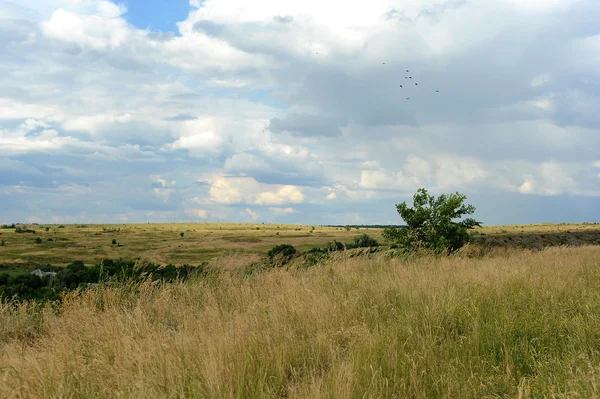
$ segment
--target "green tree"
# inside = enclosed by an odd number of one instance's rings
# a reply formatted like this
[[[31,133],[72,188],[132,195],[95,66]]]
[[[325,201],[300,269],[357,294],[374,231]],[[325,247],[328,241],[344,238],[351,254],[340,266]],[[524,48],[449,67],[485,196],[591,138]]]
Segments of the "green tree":
[[[413,250],[423,248],[435,251],[437,253],[451,253],[459,249],[469,241],[468,229],[481,225],[481,223],[471,218],[462,218],[475,212],[475,206],[464,203],[466,196],[458,193],[441,195],[437,198],[428,194],[426,189],[420,188],[413,197],[413,205],[411,209],[405,202],[396,205],[397,211],[408,226],[407,228],[386,228],[382,236],[387,240],[395,242],[404,248]],[[458,221],[454,219],[462,219]]]

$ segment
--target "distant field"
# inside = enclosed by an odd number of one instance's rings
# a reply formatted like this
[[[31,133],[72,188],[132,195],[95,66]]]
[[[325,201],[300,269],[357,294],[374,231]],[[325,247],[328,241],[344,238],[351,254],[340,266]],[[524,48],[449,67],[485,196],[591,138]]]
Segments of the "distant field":
[[[0,247],[0,264],[30,264],[49,263],[55,265],[64,265],[76,260],[81,260],[88,264],[93,264],[98,260],[107,258],[142,259],[163,264],[198,264],[228,254],[244,255],[263,254],[274,246],[281,244],[291,244],[301,251],[322,245],[334,240],[349,242],[356,236],[365,232],[377,239],[381,240],[382,229],[351,229],[300,225],[204,223],[193,223],[185,224],[174,223],[166,224],[88,225],[32,225],[26,226],[37,233],[15,233],[15,229],[0,229],[0,240],[5,240],[5,245]],[[41,238],[42,242],[36,243],[37,236]],[[113,238],[118,244],[112,244]]]
[[[291,244],[301,251],[320,246],[334,240],[346,243],[361,234],[366,233],[383,243],[381,228],[360,228],[324,227],[301,225],[207,223],[191,223],[185,224],[174,223],[168,224],[84,225],[26,225],[36,233],[16,233],[14,229],[0,229],[0,239],[5,242],[0,248],[0,265],[35,265],[45,263],[56,265],[65,265],[75,260],[81,260],[88,264],[95,264],[98,260],[107,258],[140,259],[162,264],[197,264],[227,255],[252,256],[263,255],[276,244]],[[538,225],[489,226],[473,230],[474,242],[483,245],[517,247],[540,247],[567,244],[600,244],[600,224],[542,224]],[[35,243],[38,236],[42,243]]]

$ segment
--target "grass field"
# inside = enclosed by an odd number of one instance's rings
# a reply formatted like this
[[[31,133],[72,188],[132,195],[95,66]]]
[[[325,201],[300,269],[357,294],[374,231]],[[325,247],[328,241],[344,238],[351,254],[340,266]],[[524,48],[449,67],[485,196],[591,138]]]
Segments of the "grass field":
[[[55,265],[65,265],[77,259],[90,265],[103,258],[119,258],[132,259],[140,257],[144,260],[164,264],[198,264],[227,254],[248,255],[264,254],[274,246],[285,243],[293,245],[301,251],[321,245],[333,240],[345,242],[364,232],[380,240],[382,229],[351,229],[324,227],[297,225],[227,224],[197,223],[190,224],[88,225],[39,225],[30,226],[36,233],[15,233],[15,229],[1,229],[0,239],[5,240],[5,245],[0,247],[0,264],[30,264],[49,263]],[[41,237],[42,243],[36,244],[36,237]],[[112,244],[113,238],[118,244]]]
[[[449,257],[393,256],[389,250],[358,257],[353,252],[336,252],[317,266],[268,269],[248,276],[244,269],[277,244],[292,244],[302,251],[335,240],[347,243],[363,232],[381,240],[381,229],[352,229],[286,225],[197,224],[150,225],[104,225],[28,226],[37,233],[16,233],[14,229],[1,229],[0,263],[8,273],[20,273],[41,263],[61,265],[80,259],[91,265],[103,258],[139,258],[163,264],[198,264],[207,260],[215,273],[176,284],[132,283],[125,285],[101,285],[68,294],[60,304],[41,306],[31,303],[0,303],[0,398],[137,398],[218,397],[383,398],[600,397],[600,244],[600,225],[565,225],[491,226],[473,230],[475,243]]]
[[[512,249],[499,256],[392,259],[381,257],[370,259],[338,257],[310,269],[296,270],[275,269],[247,278],[224,272],[212,278],[162,286],[142,285],[117,288],[96,287],[68,298],[57,308],[39,310],[30,305],[0,306],[0,398],[162,397],[257,397],[343,398],[410,397],[414,398],[553,397],[599,397],[600,390],[600,246],[586,246],[577,248],[550,248],[540,252]]]
[[[0,240],[4,240],[4,246],[0,246],[0,265],[34,265],[45,263],[56,265],[65,265],[75,260],[81,260],[88,264],[93,264],[99,260],[107,258],[141,259],[162,264],[197,264],[226,255],[249,256],[263,255],[274,246],[280,244],[291,244],[301,251],[323,245],[333,240],[348,242],[360,234],[367,233],[381,242],[382,229],[365,228],[355,229],[298,225],[192,223],[188,224],[69,225],[34,225],[29,227],[37,233],[15,233],[15,229],[0,229]],[[491,226],[476,229],[475,241],[481,244],[492,244],[504,246],[518,246],[520,242],[526,247],[576,243],[600,244],[600,224],[542,224],[537,225]],[[35,241],[38,236],[42,241],[39,245]],[[118,244],[112,244],[113,238]]]

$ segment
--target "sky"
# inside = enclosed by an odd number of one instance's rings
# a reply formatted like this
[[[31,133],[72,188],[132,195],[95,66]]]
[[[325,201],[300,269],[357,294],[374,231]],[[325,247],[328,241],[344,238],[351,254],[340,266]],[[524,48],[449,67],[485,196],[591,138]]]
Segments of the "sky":
[[[76,223],[225,222],[332,224],[402,224],[394,205],[407,200],[422,186],[435,195],[460,191],[477,210],[473,217],[488,225],[557,222],[600,222],[600,9],[598,0],[372,0],[368,2],[333,0],[122,0],[0,0],[0,222]]]

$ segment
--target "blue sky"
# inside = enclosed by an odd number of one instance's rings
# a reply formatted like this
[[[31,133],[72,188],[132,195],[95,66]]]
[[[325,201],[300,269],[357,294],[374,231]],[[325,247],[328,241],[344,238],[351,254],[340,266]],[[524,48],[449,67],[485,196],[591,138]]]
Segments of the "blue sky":
[[[593,0],[486,0],[377,0],[372,2],[269,0],[142,1],[76,0],[0,0],[0,204],[0,222],[53,222],[57,223],[202,221],[269,222],[320,224],[400,223],[394,204],[410,199],[418,187],[436,194],[460,191],[478,208],[475,216],[486,224],[600,221],[600,27],[600,2]]]
[[[154,31],[161,31],[166,32],[171,31],[177,34],[178,31],[176,23],[185,19],[190,11],[189,0],[126,0],[122,2],[128,10],[125,16],[128,22],[141,29],[150,29]]]

